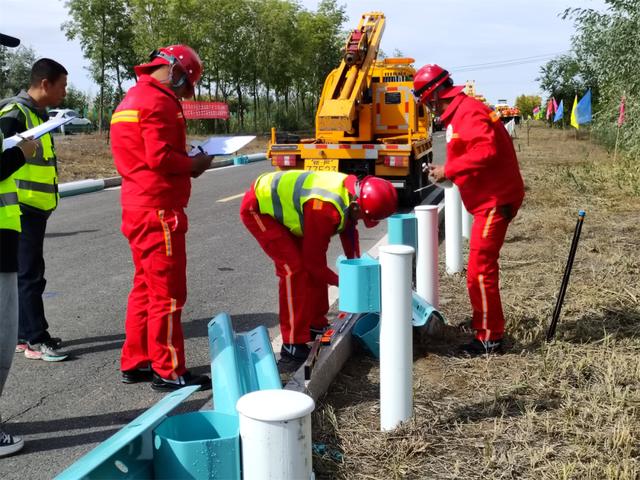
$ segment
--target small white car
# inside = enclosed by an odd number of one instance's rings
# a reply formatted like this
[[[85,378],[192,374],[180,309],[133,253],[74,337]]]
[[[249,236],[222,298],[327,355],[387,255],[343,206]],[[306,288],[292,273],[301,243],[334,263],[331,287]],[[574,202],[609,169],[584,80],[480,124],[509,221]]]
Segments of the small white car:
[[[86,118],[80,116],[75,110],[69,109],[53,109],[48,111],[50,118],[72,118],[72,120],[64,125],[61,126],[59,130],[63,134],[68,134],[78,132],[89,132],[93,130],[93,125],[91,121]]]

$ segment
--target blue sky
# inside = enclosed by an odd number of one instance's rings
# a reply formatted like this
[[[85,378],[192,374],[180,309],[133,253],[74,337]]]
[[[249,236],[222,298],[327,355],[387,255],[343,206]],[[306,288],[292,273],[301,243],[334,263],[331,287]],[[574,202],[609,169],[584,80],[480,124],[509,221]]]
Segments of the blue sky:
[[[383,11],[387,20],[381,47],[388,55],[398,48],[404,55],[416,58],[416,67],[428,63],[437,63],[450,70],[456,83],[475,79],[477,90],[491,102],[504,98],[512,103],[519,94],[540,94],[536,79],[540,66],[555,54],[566,52],[569,48],[573,27],[572,22],[561,20],[558,15],[567,7],[583,7],[604,8],[604,0],[439,0],[351,0],[339,2],[345,5],[350,20],[344,27],[355,28],[362,13],[369,11]],[[70,73],[69,82],[76,87],[94,94],[97,90],[84,67],[87,66],[78,43],[67,41],[59,26],[67,19],[63,0],[0,0],[0,31],[21,38],[24,44],[32,47],[38,56],[51,57],[63,63]],[[459,68],[474,65],[535,57],[537,61],[498,68]],[[300,0],[302,6],[312,11],[317,8],[318,0]]]

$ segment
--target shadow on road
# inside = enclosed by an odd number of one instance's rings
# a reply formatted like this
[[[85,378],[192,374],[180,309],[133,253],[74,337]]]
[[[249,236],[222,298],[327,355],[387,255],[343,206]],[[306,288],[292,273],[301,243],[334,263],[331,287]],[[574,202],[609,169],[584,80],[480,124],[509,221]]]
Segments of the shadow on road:
[[[68,432],[75,430],[95,429],[101,427],[114,427],[103,430],[72,435],[56,435],[53,442],[51,438],[29,439],[26,443],[21,455],[25,454],[66,448],[81,445],[102,442],[117,431],[123,426],[130,422],[148,409],[135,409],[118,412],[110,412],[97,415],[91,415],[79,417],[63,418],[45,421],[21,422],[11,422],[12,433],[24,436],[58,432]],[[186,401],[180,405],[179,412],[196,411],[201,408],[210,400],[209,396],[203,398]],[[158,401],[162,397],[158,396]]]
[[[81,230],[69,232],[49,233],[45,233],[45,238],[52,238],[65,237],[77,235],[77,234],[88,233],[98,232],[100,230],[98,229],[93,229],[89,230]]]

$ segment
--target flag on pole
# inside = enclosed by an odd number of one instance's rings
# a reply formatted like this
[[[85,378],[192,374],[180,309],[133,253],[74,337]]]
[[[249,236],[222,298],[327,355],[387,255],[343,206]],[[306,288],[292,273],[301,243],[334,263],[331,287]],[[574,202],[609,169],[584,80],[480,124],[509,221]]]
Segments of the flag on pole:
[[[563,100],[561,100],[557,107],[553,121],[554,123],[562,119],[563,117]]]
[[[579,124],[577,116],[577,108],[578,102],[577,95],[575,95],[574,100],[574,101],[571,112],[570,125],[576,128],[577,129],[579,129]]]
[[[553,112],[556,113],[557,113],[558,109],[558,105],[555,99],[555,98],[552,97],[553,108]],[[561,102],[562,104],[562,101]]]
[[[591,99],[592,97],[590,88],[580,100],[577,105],[576,111],[577,121],[580,125],[592,122]]]
[[[625,96],[623,96],[620,103],[619,110],[619,115],[617,123],[618,129],[624,123],[625,117]]]
[[[546,116],[546,118],[548,121],[551,117],[553,112],[553,105],[551,100],[548,100],[547,105]]]
[[[533,118],[537,120],[538,119],[541,117],[541,111],[540,106],[535,106],[537,107],[534,107],[532,112],[533,114]]]

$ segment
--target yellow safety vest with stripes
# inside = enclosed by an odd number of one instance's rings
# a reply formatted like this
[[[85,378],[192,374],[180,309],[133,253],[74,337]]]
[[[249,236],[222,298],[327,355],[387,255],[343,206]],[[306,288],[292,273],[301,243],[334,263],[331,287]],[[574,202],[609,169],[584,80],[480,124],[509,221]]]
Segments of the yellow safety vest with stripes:
[[[340,214],[340,221],[338,232],[343,231],[345,224],[345,215],[350,202],[350,195],[344,184],[345,174],[334,172],[316,172],[295,170],[273,172],[261,175],[256,181],[254,187],[261,213],[270,215],[284,225],[296,236],[302,236],[304,229],[303,206],[309,199],[318,199],[333,204]]]
[[[21,225],[20,218],[21,212],[18,201],[17,190],[15,182],[11,176],[3,180],[0,180],[0,229],[13,230],[20,232],[21,230]],[[3,136],[1,131],[0,134],[0,156],[3,150],[2,148]]]
[[[25,158],[25,165],[18,170],[13,176],[17,187],[18,198],[20,203],[45,211],[50,211],[56,209],[59,199],[57,181],[57,171],[56,158],[51,135],[47,133],[38,139],[42,147],[37,149],[35,157]],[[22,112],[26,120],[26,128],[30,129],[43,123],[41,118],[23,104],[11,103],[0,110],[0,116],[16,108]]]

